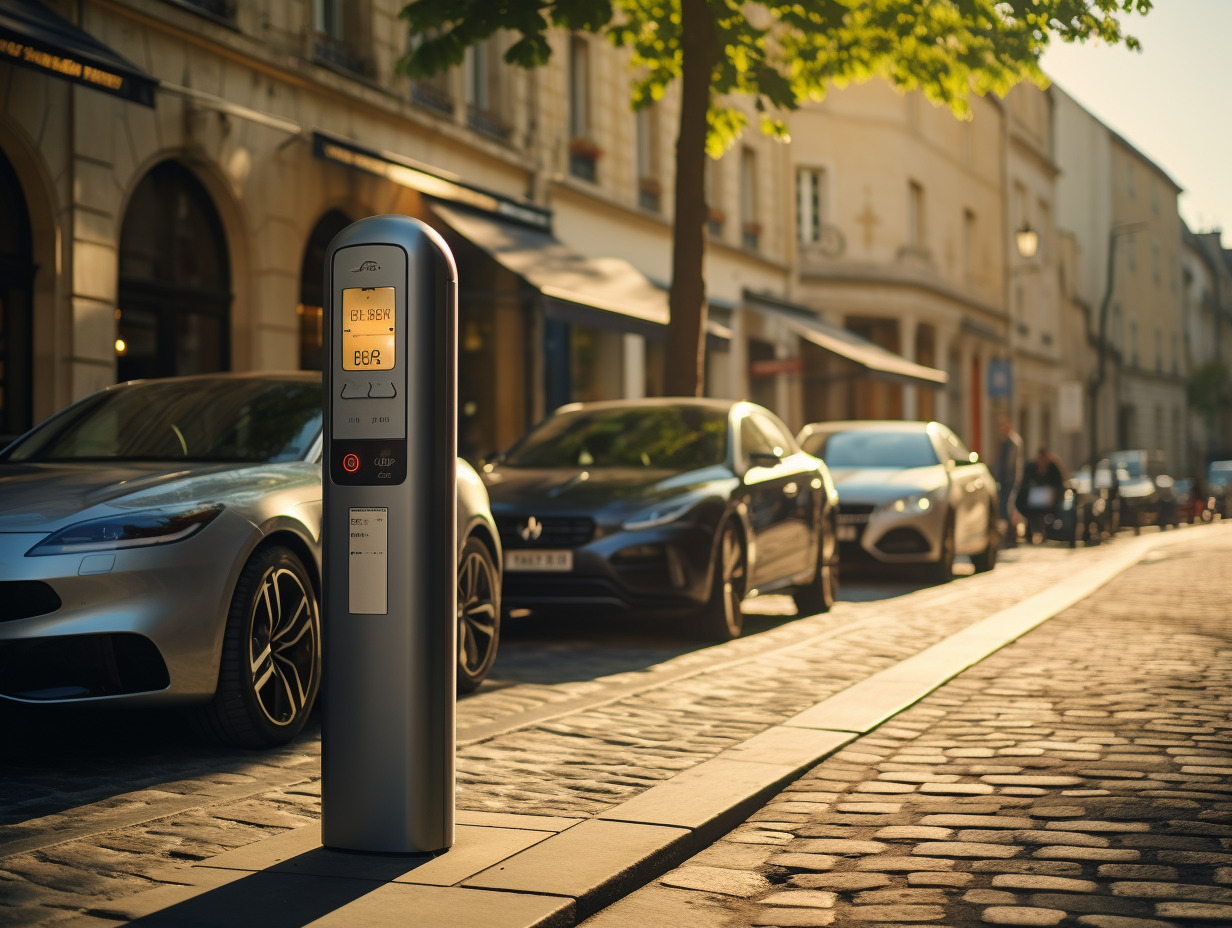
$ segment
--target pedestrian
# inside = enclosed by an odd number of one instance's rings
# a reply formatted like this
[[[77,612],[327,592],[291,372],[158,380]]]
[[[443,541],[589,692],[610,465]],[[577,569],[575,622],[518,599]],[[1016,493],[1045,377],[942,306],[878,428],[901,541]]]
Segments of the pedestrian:
[[[993,475],[997,482],[1003,547],[1016,546],[1018,513],[1015,505],[1023,474],[1023,442],[1021,436],[1014,430],[1010,418],[1006,416],[1002,418],[1000,425],[1002,438]]]
[[[1028,541],[1033,543],[1036,535],[1043,536],[1046,517],[1056,512],[1063,496],[1065,487],[1060,459],[1044,446],[1040,446],[1034,461],[1024,472],[1021,486],[1017,496],[1018,509],[1026,516]]]

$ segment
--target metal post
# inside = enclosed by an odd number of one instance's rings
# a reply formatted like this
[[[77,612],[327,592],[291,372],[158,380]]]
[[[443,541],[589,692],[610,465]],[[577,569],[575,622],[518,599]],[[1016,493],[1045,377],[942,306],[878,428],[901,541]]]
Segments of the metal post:
[[[456,622],[456,271],[450,251],[437,234],[420,222],[401,216],[379,216],[353,223],[332,241],[326,253],[324,334],[323,629],[322,841],[329,847],[372,852],[427,853],[451,846],[454,834]]]

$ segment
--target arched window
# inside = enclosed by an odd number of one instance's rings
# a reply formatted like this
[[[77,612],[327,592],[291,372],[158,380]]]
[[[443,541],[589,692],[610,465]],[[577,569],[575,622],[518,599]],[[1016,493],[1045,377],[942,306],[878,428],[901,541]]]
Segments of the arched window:
[[[335,208],[326,213],[318,222],[310,236],[305,249],[300,278],[300,297],[297,313],[299,324],[299,367],[304,370],[321,370],[323,365],[322,349],[323,345],[324,268],[326,251],[331,240],[352,222],[348,216]]]
[[[32,259],[32,234],[26,201],[18,178],[7,158],[0,152],[0,443],[25,431],[31,426],[31,391],[32,320],[31,287],[34,270]]]
[[[207,191],[191,172],[176,161],[166,161],[153,168],[140,183],[127,209],[121,233],[116,347],[118,380],[212,372],[230,369],[229,340],[231,294],[226,242],[220,218]]]

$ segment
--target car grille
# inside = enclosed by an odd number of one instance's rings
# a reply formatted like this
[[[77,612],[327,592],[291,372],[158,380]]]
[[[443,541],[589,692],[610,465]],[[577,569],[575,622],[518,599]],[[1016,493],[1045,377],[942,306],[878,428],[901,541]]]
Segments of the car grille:
[[[0,622],[34,617],[53,613],[61,607],[62,602],[51,586],[41,581],[9,581],[0,583]]]
[[[841,525],[862,525],[867,523],[875,507],[867,504],[840,504],[837,516],[837,523]]]
[[[899,527],[888,532],[877,542],[876,547],[885,554],[896,555],[917,554],[929,552],[929,543],[920,532],[912,528],[905,528]]]
[[[503,548],[574,548],[587,544],[594,535],[595,523],[591,517],[535,517],[535,523],[540,529],[538,537],[522,537],[528,526],[530,516],[498,516],[496,520]]]

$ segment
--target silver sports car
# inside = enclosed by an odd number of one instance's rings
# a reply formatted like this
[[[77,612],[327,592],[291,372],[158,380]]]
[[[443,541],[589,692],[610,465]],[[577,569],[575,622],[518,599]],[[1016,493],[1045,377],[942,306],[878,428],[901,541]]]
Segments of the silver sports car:
[[[296,372],[210,375],[126,383],[97,392],[54,415],[0,453],[0,698],[27,703],[175,704],[189,706],[201,733],[220,741],[255,746],[287,742],[302,729],[320,685],[321,462],[321,386],[318,374]],[[458,461],[459,688],[466,692],[479,685],[495,659],[500,622],[500,543],[483,485],[469,465]]]
[[[829,467],[838,495],[838,534],[842,566],[923,564],[935,582],[950,581],[956,554],[969,555],[978,572],[994,569],[999,542],[997,486],[987,466],[946,426],[938,422],[906,421],[832,421],[807,424],[797,437],[804,450],[823,459]]]

